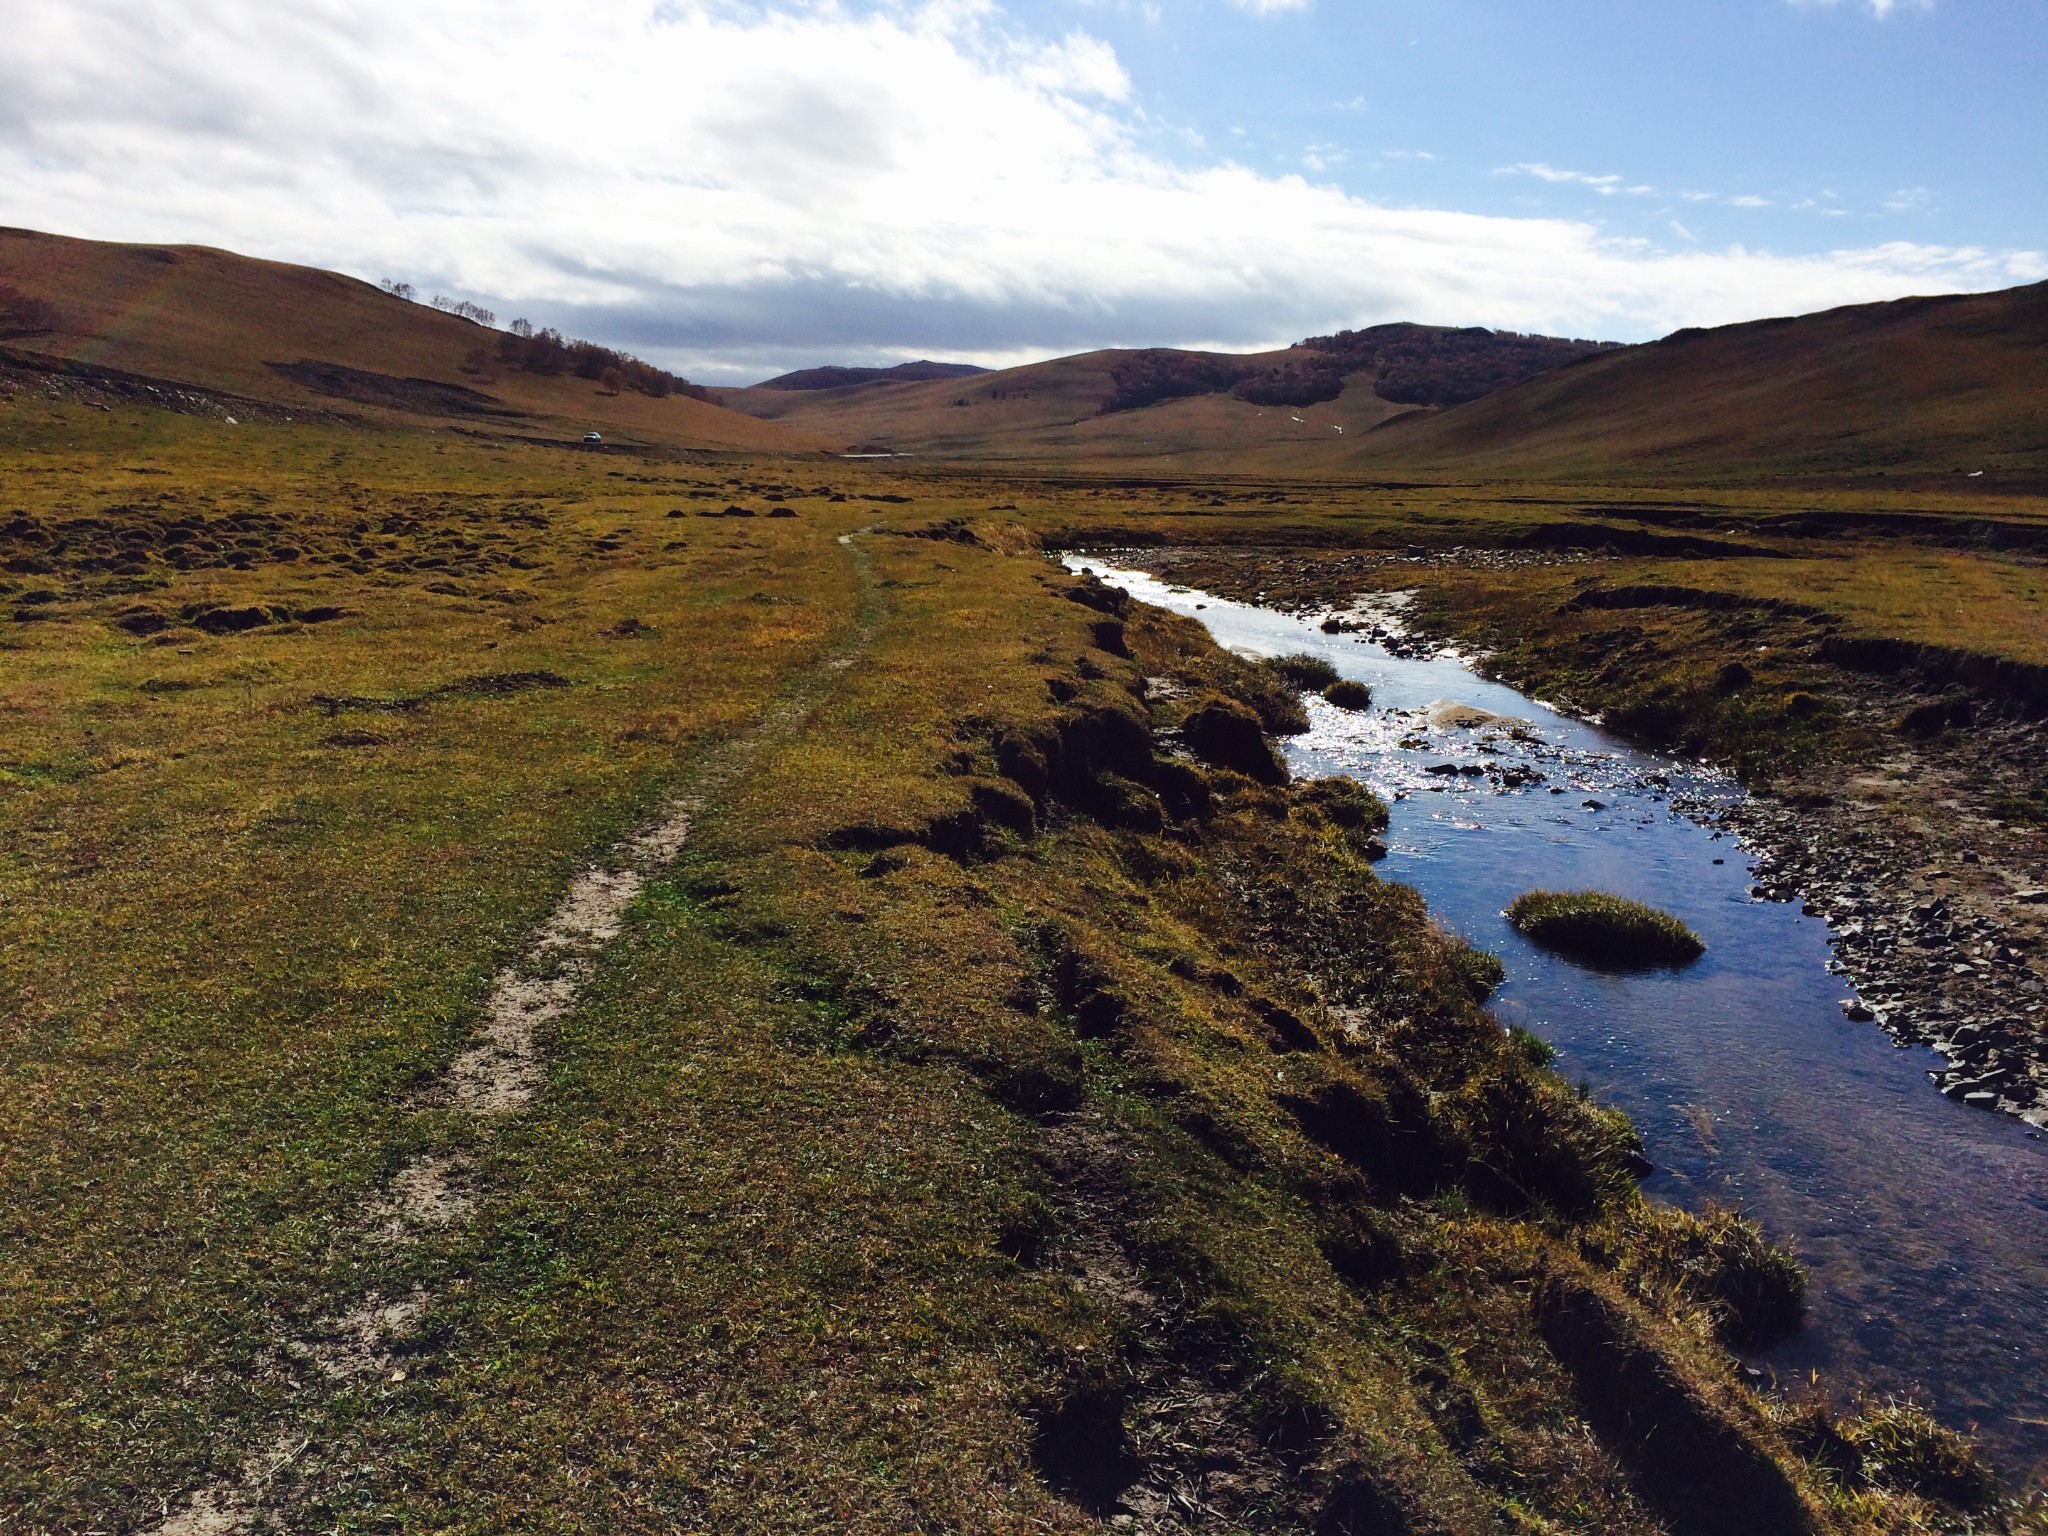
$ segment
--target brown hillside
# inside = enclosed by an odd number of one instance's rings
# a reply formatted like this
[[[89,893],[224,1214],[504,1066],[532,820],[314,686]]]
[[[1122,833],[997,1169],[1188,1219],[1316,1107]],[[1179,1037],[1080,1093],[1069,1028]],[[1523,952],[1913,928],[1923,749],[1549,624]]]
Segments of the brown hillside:
[[[1337,463],[1345,440],[1408,408],[1377,398],[1368,379],[1351,382],[1337,400],[1307,407],[1257,406],[1226,393],[1205,393],[1105,414],[1101,405],[1116,392],[1112,369],[1131,353],[1104,350],[1010,369],[973,378],[793,392],[755,388],[713,392],[736,410],[795,425],[853,445],[929,456],[1032,463],[1155,460],[1228,469],[1243,463]]]
[[[15,352],[307,410],[339,410],[358,415],[456,421],[486,431],[557,436],[594,429],[631,439],[680,446],[794,451],[819,446],[813,437],[679,394],[658,399],[629,390],[613,395],[574,375],[548,377],[506,369],[497,362],[498,333],[339,274],[194,246],[160,247],[88,241],[12,229],[0,231],[0,288],[13,290],[10,318],[0,313],[0,346]]]
[[[2020,483],[2048,475],[2048,283],[1981,295],[1910,299],[1673,335],[1655,343],[1591,359],[1437,415],[1413,418],[1371,436],[1350,457],[1354,469],[1382,466],[1571,477],[1629,472],[1720,477],[1770,474],[1875,475],[1984,473],[1989,482]]]
[[[926,382],[934,380],[972,378],[992,371],[977,365],[920,360],[887,367],[853,367],[830,365],[798,370],[763,381],[754,388],[798,391],[841,388],[860,384]]]
[[[917,383],[862,382],[851,386],[793,392],[770,384],[715,392],[724,403],[762,418],[792,422],[848,442],[925,456],[1042,462],[1170,461],[1184,468],[1291,470],[1340,468],[1357,437],[1424,400],[1469,399],[1592,350],[1601,344],[1436,327],[1393,325],[1326,337],[1263,354],[1232,354],[1163,349],[1097,351],[982,375]]]

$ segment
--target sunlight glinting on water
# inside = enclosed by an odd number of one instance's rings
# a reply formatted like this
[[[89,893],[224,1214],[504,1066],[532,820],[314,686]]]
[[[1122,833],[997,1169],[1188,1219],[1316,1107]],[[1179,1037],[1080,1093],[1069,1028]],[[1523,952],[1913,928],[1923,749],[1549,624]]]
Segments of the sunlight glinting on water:
[[[1477,673],[1453,654],[1408,659],[1357,635],[1324,633],[1314,621],[1219,599],[1098,560],[1068,557],[1143,600],[1201,620],[1222,644],[1254,656],[1311,652],[1373,690],[1372,708],[1358,713],[1310,698],[1310,731],[1283,744],[1298,777],[1348,773],[1383,794],[1393,809],[1382,876],[1415,886],[1444,925],[1503,958],[1508,978],[1491,1005],[1502,1022],[1527,1026],[1558,1050],[1557,1070],[1630,1113],[1657,1168],[1646,1191],[1681,1204],[1737,1203],[1801,1256],[1813,1276],[1807,1329],[1750,1363],[1790,1383],[1812,1372],[1923,1400],[1950,1424],[1973,1425],[2011,1477],[2048,1469],[2048,1149],[2020,1123],[1943,1099],[1924,1076],[1940,1059],[1843,1017],[1844,982],[1831,973],[1826,924],[1789,904],[1756,900],[1738,843],[1705,823],[1742,793],[1722,775],[1640,752]],[[1500,916],[1515,895],[1533,888],[1605,888],[1675,913],[1707,941],[1707,955],[1689,967],[1618,974],[1588,970],[1533,947]],[[1398,625],[1398,604],[1379,603],[1371,622]]]

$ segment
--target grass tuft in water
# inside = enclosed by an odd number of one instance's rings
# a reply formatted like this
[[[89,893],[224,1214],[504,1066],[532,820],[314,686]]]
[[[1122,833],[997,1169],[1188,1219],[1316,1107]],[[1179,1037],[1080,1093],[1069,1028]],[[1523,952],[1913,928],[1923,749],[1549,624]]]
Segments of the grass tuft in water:
[[[1309,653],[1300,653],[1271,659],[1266,665],[1295,686],[1307,690],[1321,690],[1338,681],[1339,675],[1335,667],[1326,659]]]
[[[1538,890],[1523,894],[1510,905],[1505,914],[1511,926],[1537,944],[1602,967],[1629,968],[1684,964],[1704,954],[1705,946],[1698,936],[1678,919],[1640,903],[1600,891],[1552,892]]]
[[[1348,710],[1361,712],[1370,708],[1373,696],[1370,689],[1366,684],[1353,680],[1338,680],[1323,688],[1322,695],[1327,702]]]

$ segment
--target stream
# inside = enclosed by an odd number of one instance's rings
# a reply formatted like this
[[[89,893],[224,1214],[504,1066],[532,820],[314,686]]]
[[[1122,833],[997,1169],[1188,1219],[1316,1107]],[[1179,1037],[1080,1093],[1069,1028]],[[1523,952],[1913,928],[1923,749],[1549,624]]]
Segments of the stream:
[[[1373,690],[1371,710],[1353,714],[1310,696],[1311,730],[1283,743],[1297,777],[1348,774],[1373,787],[1392,807],[1382,876],[1416,888],[1442,924],[1502,959],[1508,978],[1491,1003],[1497,1017],[1538,1034],[1557,1051],[1556,1070],[1632,1116],[1657,1171],[1643,1186],[1649,1196],[1688,1207],[1734,1203],[1800,1256],[1810,1273],[1807,1326],[1795,1338],[1744,1359],[1750,1369],[1791,1386],[1815,1374],[1839,1401],[1845,1383],[1922,1403],[1948,1424],[1975,1432],[2014,1487],[2048,1475],[2048,1144],[2021,1122],[1944,1099],[1925,1076],[1944,1062],[1926,1048],[1896,1048],[1877,1027],[1844,1018],[1847,984],[1831,972],[1826,923],[1791,904],[1754,899],[1744,849],[1710,822],[1743,791],[1711,770],[1645,753],[1477,673],[1452,653],[1407,658],[1357,634],[1323,633],[1315,621],[1213,597],[1089,558],[1068,556],[1070,570],[1092,570],[1138,599],[1200,620],[1220,644],[1251,656],[1312,653]],[[1605,888],[1676,914],[1706,940],[1707,955],[1684,969],[1618,974],[1588,970],[1530,945],[1500,915],[1514,896],[1533,888]],[[1449,699],[1508,719],[1471,725],[1428,724],[1429,705]]]

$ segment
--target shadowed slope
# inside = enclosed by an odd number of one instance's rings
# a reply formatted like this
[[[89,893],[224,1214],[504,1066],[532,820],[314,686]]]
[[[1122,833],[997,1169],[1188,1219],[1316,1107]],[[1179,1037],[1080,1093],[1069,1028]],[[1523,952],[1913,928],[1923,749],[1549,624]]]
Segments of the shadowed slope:
[[[920,360],[887,367],[853,367],[829,365],[799,370],[772,378],[752,387],[769,390],[802,391],[839,388],[861,384],[926,382],[934,380],[971,378],[991,371],[978,365]]]
[[[99,369],[302,409],[461,420],[485,430],[559,433],[595,429],[673,445],[802,451],[815,440],[682,395],[656,399],[627,389],[612,395],[570,373],[549,377],[504,368],[498,357],[499,332],[400,298],[344,275],[193,246],[157,247],[78,240],[21,230],[0,230],[0,285],[17,291],[17,324],[0,323],[0,345],[28,361],[55,357],[78,369]]]

